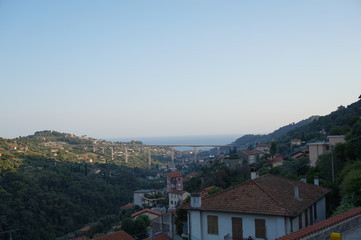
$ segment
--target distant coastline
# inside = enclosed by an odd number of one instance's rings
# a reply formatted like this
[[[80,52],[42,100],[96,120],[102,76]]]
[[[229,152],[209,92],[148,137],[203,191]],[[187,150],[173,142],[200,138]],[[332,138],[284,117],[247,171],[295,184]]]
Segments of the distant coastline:
[[[231,134],[229,135],[217,135],[183,136],[178,136],[156,137],[137,137],[131,138],[133,137],[117,138],[105,138],[104,140],[116,142],[128,142],[133,140],[137,140],[141,141],[145,144],[150,145],[193,145],[191,144],[198,145],[206,144],[213,145],[226,145],[232,143],[244,134]],[[176,148],[179,150],[187,150],[190,148]]]

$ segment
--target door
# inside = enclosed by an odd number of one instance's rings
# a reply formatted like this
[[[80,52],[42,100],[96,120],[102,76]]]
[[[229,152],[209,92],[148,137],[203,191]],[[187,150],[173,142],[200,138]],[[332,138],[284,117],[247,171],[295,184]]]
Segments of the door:
[[[242,240],[243,238],[243,233],[242,218],[233,217],[232,220],[232,239],[235,240]]]

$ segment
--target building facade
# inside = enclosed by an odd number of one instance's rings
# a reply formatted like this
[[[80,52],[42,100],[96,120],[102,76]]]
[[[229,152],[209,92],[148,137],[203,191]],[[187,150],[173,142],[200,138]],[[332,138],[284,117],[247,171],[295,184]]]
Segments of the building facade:
[[[169,173],[165,176],[167,176],[167,190],[168,194],[170,191],[178,190],[176,191],[183,191],[183,178],[179,171],[176,171]]]
[[[331,190],[318,186],[291,180],[268,174],[202,199],[198,196],[193,196],[191,200],[191,204],[184,207],[188,212],[188,223],[189,235],[191,239],[204,240],[216,240],[220,239],[239,240],[250,237],[253,239],[265,239],[272,240],[294,231],[301,229],[326,218],[326,210],[325,195]]]

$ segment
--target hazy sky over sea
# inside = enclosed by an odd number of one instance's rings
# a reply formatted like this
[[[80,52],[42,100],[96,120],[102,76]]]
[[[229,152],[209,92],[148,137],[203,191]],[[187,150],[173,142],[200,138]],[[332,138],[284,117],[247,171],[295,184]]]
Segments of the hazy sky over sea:
[[[41,1],[0,0],[0,136],[9,138],[28,135],[40,130],[48,129],[100,138],[111,138],[139,136],[215,135],[222,134],[268,133],[284,125],[307,118],[312,115],[326,115],[341,105],[347,105],[358,100],[361,91],[361,1],[308,0],[304,1],[211,1],[159,1],[155,0],[103,1],[87,0]]]

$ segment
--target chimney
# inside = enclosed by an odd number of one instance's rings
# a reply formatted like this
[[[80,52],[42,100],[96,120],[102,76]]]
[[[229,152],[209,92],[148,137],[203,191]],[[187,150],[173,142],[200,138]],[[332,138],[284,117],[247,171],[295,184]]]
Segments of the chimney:
[[[256,169],[252,168],[251,169],[251,179],[256,179],[258,176],[258,172],[254,170]]]
[[[300,201],[301,199],[299,196],[299,188],[298,184],[294,184],[294,199]]]
[[[191,196],[191,208],[200,208],[201,206],[201,195],[198,193],[192,193]]]
[[[318,176],[315,176],[314,179],[314,185],[320,186],[319,185],[319,181]]]

